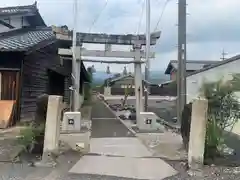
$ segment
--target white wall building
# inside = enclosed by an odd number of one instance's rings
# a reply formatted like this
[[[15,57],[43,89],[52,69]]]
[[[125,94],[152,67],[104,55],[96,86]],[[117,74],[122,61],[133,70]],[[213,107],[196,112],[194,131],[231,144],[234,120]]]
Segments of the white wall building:
[[[202,69],[194,72],[194,73],[188,75],[186,79],[186,83],[187,103],[191,102],[194,98],[197,98],[200,94],[200,89],[202,86],[204,82],[215,82],[223,78],[227,80],[232,78],[232,74],[240,73],[240,55],[238,55],[233,57],[215,64]],[[240,135],[240,120],[236,125],[233,130],[233,132]],[[240,93],[236,93],[236,94],[239,98],[240,101]]]

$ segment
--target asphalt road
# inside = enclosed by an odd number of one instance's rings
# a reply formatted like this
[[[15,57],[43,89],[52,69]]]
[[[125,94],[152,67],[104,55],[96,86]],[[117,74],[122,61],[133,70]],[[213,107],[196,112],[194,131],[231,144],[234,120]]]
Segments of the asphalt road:
[[[97,99],[94,104],[92,111],[92,128],[91,137],[94,138],[116,137],[134,137],[134,135],[127,129],[125,125],[124,125],[118,120],[113,112],[106,107],[104,103]]]

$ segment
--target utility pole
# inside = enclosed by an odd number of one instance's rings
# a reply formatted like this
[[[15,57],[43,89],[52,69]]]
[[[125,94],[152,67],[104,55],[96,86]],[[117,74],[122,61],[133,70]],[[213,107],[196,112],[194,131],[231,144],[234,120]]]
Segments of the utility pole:
[[[148,86],[149,79],[150,63],[149,52],[150,54],[150,21],[151,17],[150,13],[151,9],[150,0],[146,0],[146,57],[145,74],[145,81],[146,81],[145,85],[146,89],[144,93],[145,95],[145,112],[149,111],[148,110],[148,101],[149,85]]]
[[[78,18],[78,0],[74,0],[74,18],[73,31],[72,48],[72,68],[73,92],[72,100],[73,104],[73,110],[75,111],[79,111],[80,107],[80,97],[79,93],[80,83],[80,70],[81,62],[79,62],[78,52],[79,51],[81,50],[77,49],[77,36]]]
[[[177,93],[178,97],[177,102],[177,119],[179,123],[181,120],[181,118],[182,112],[186,103],[186,0],[179,0],[178,5],[178,61],[177,80]]]
[[[227,59],[225,57],[226,54],[227,56],[227,54],[223,48],[222,54],[222,58],[219,59],[223,60]]]

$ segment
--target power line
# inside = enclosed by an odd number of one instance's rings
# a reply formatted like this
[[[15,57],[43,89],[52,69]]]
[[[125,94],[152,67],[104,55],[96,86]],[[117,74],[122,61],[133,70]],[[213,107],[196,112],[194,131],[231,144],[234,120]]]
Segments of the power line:
[[[141,26],[143,15],[145,5],[144,0],[142,1],[141,12],[140,16],[137,30],[136,34],[140,34],[139,33]]]
[[[163,6],[163,9],[161,14],[158,20],[157,24],[155,28],[155,32],[156,31],[161,21],[166,8],[168,4],[171,0],[166,0]]]
[[[90,33],[92,29],[95,24],[98,20],[105,9],[107,7],[109,0],[106,0],[106,1],[103,8],[101,10],[98,15],[98,17],[97,15],[89,29],[89,31]]]

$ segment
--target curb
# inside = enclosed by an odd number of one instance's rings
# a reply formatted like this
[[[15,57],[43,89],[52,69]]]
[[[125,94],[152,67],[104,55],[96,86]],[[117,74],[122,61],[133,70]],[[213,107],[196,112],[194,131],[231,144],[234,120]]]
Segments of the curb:
[[[135,135],[137,134],[131,127],[127,126],[123,120],[117,116],[116,115],[115,113],[104,100],[101,99],[97,96],[98,99],[107,107],[116,118],[118,120],[131,132]]]

